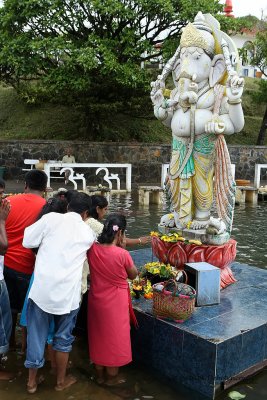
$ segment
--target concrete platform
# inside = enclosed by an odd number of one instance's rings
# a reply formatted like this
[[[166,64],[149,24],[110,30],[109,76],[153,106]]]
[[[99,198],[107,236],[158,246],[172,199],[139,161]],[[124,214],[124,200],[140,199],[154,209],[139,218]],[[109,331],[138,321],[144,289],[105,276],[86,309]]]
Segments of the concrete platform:
[[[257,204],[258,200],[258,190],[256,187],[250,186],[237,186],[236,189],[236,197],[235,201],[238,203],[246,203]]]
[[[162,187],[156,186],[138,186],[138,196],[139,204],[147,206],[150,204],[162,204],[163,202],[163,195],[164,189],[163,191]]]
[[[154,370],[176,387],[183,385],[212,399],[220,392],[267,365],[267,270],[261,269],[244,264],[232,263],[232,269],[238,282],[221,291],[221,302],[217,305],[201,307],[197,308],[190,319],[181,324],[166,321],[155,318],[152,314],[152,300],[139,299],[133,301],[136,314],[139,324],[139,330],[132,329],[133,356],[135,361],[141,362]],[[130,252],[137,266],[141,266],[145,263],[151,261],[153,257],[151,249],[143,249]]]

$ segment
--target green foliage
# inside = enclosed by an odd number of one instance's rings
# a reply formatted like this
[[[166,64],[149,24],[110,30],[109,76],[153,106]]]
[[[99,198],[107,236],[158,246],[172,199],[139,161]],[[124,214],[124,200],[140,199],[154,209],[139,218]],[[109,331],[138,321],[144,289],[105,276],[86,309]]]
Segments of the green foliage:
[[[226,16],[223,14],[218,14],[220,15],[216,15],[216,19],[220,22],[221,30],[231,35],[233,35],[237,33],[240,33],[243,28],[249,28],[251,24],[245,21],[240,18],[230,18]]]
[[[267,22],[263,20],[259,20],[256,16],[250,15],[246,15],[248,16],[245,16],[237,18],[239,22],[243,24],[243,27],[252,30],[262,31],[262,30],[266,29],[267,26]]]
[[[259,87],[258,86],[258,91],[252,94],[253,98],[254,99],[256,103],[264,103],[266,106],[267,102],[267,80],[265,80],[261,79],[258,83]]]
[[[171,143],[171,130],[163,126],[163,124],[154,117],[149,98],[137,99],[133,106],[134,113],[106,113],[101,120],[101,128],[97,124],[93,129],[88,131],[87,124],[87,116],[83,108],[43,102],[42,104],[28,104],[21,100],[12,87],[0,86],[0,138],[5,139],[32,139],[85,140],[131,142],[135,141],[151,143]],[[246,78],[243,100],[243,106],[245,114],[245,127],[241,133],[226,137],[227,142],[231,144],[243,144],[252,145],[256,143],[265,107],[265,103],[257,104],[252,99],[252,95],[257,93],[259,79]],[[139,110],[139,104],[143,112]]]
[[[255,40],[253,43],[253,50],[254,50],[252,59],[251,60],[251,64],[257,66],[263,74],[267,77],[267,74],[265,70],[267,67],[267,29],[266,27],[264,31],[258,32]]]
[[[240,133],[229,136],[226,136],[226,141],[230,144],[253,145],[257,143],[258,136],[262,123],[263,116],[265,112],[266,104],[265,102],[258,103],[254,100],[259,97],[259,86],[265,81],[261,79],[249,78],[245,78],[245,82],[244,93],[242,97],[242,104],[245,117],[245,125],[243,129]],[[267,145],[267,137],[264,141],[264,144]]]
[[[263,74],[267,77],[266,68],[267,70],[267,24],[265,24],[262,31],[258,32],[255,40],[251,46],[252,54],[253,54],[251,58],[250,63],[257,66]],[[267,128],[267,83],[264,79],[259,82],[259,89],[256,93],[252,94],[252,98],[255,103],[265,104],[265,112],[263,112],[263,116],[261,124],[258,132],[257,145],[264,145],[266,141],[265,137]]]
[[[173,46],[177,47],[182,27],[200,11],[216,14],[223,9],[218,0],[147,0],[6,0],[0,11],[0,79],[14,87],[22,98],[30,105],[48,101],[75,106],[86,113],[88,132],[95,129],[97,133],[101,127],[101,121],[107,113],[118,113],[137,109],[135,99],[149,93],[151,75],[148,69],[140,69],[141,61],[148,62],[156,56],[161,55],[163,51],[169,54]],[[165,47],[156,51],[154,46],[162,41],[163,33],[167,38]]]
[[[87,116],[84,110],[78,107],[56,104],[45,102],[41,104],[28,104],[21,100],[13,88],[4,86],[0,86],[0,100],[1,104],[0,113],[0,137],[3,139],[32,139],[85,140],[108,141],[137,141],[165,143],[171,143],[171,131],[163,126],[154,118],[152,108],[146,105],[146,111],[143,116],[137,113],[131,114],[124,114],[120,113],[112,114],[107,114],[101,122],[101,128],[97,126],[88,132],[87,125]],[[143,101],[141,106],[145,107]]]

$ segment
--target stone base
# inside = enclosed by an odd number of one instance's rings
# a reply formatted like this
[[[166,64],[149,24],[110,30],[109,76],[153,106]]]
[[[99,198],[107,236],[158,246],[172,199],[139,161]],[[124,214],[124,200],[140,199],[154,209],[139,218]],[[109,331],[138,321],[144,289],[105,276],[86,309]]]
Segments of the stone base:
[[[166,264],[168,263],[173,266],[179,269],[183,269],[185,264],[186,263],[199,262],[203,261],[221,269],[221,288],[224,288],[229,285],[236,282],[230,267],[229,266],[234,260],[236,256],[236,240],[231,239],[226,243],[222,245],[204,245],[206,244],[197,245],[179,241],[174,243],[169,242],[165,242],[154,236],[152,239],[152,249],[155,256],[162,262]]]
[[[212,399],[224,389],[247,377],[251,370],[255,371],[266,366],[267,358],[267,270],[261,269],[238,263],[234,263],[232,267],[238,282],[222,291],[220,304],[206,307],[197,307],[192,315],[188,320],[181,324],[156,318],[153,314],[153,300],[142,299],[133,301],[133,305],[139,325],[139,330],[132,329],[132,344],[134,361],[141,362],[149,368],[158,373],[159,379],[165,378],[173,386],[178,389],[177,397],[180,397],[183,385],[207,397]],[[143,249],[130,252],[136,265],[140,266],[151,260],[152,255],[150,249]],[[193,391],[189,398],[199,398]]]

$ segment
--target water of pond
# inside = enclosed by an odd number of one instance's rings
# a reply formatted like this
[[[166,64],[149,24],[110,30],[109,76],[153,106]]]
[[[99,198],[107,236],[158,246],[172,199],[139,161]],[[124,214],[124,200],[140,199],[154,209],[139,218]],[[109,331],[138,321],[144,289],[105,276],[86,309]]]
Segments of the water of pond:
[[[235,210],[232,237],[237,240],[238,244],[236,261],[248,264],[262,268],[267,268],[267,248],[266,244],[267,232],[266,215],[267,217],[267,202],[259,202],[258,205],[252,206],[245,204],[236,207]],[[109,211],[114,212],[119,210],[127,215],[127,234],[132,237],[148,234],[152,230],[157,230],[157,226],[160,216],[168,212],[168,205],[165,203],[160,206],[154,205],[138,207],[137,199],[133,196],[129,194],[125,195],[117,195],[113,194],[110,199],[110,204]]]
[[[72,364],[72,373],[80,379],[73,387],[62,393],[55,392],[53,388],[54,384],[54,377],[49,374],[49,366],[45,367],[44,372],[46,380],[38,392],[33,398],[40,400],[54,400],[58,399],[77,400],[117,400],[124,399],[135,400],[139,399],[170,400],[203,400],[202,396],[184,388],[174,390],[170,386],[148,369],[135,364],[125,367],[123,372],[127,379],[127,383],[124,388],[107,388],[98,386],[91,379],[93,369],[88,360],[87,344],[83,337],[77,339],[71,356]],[[260,203],[256,206],[252,207],[246,205],[236,207],[234,223],[233,236],[238,242],[237,261],[245,263],[262,268],[267,268],[267,250],[266,246],[267,228],[266,220],[267,210],[267,203]],[[160,216],[167,211],[167,205],[160,206],[138,207],[135,197],[131,195],[114,195],[110,199],[110,212],[121,211],[127,215],[127,229],[129,237],[136,237],[147,234],[152,230],[156,230]],[[6,366],[11,370],[21,372],[14,382],[0,382],[0,400],[28,399],[33,395],[27,395],[25,388],[27,373],[23,366],[23,357],[11,351]],[[229,399],[228,395],[233,389],[245,395],[247,400],[265,400],[267,396],[267,369],[249,380],[237,385],[220,396],[221,400]]]

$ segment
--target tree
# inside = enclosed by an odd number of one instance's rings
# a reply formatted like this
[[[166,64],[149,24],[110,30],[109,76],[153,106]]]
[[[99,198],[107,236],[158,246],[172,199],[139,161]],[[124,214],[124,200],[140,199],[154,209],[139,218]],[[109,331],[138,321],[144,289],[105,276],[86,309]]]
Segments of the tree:
[[[257,145],[264,145],[265,141],[265,137],[267,128],[267,80],[260,79],[259,84],[259,90],[253,97],[256,102],[266,104],[266,108],[263,117],[262,121],[257,140]]]
[[[86,114],[88,132],[97,132],[101,127],[101,116],[119,111],[140,110],[140,103],[149,90],[149,83],[151,79],[151,70],[139,68],[141,61],[149,62],[155,55],[155,46],[166,36],[165,45],[156,53],[169,55],[167,50],[171,51],[170,43],[177,47],[181,30],[196,14],[199,10],[216,14],[224,7],[216,0],[149,0],[6,0],[0,12],[0,79],[13,86],[29,104],[42,100],[56,101],[82,108]]]
[[[267,26],[264,30],[257,33],[256,38],[252,45],[253,47],[253,56],[251,59],[251,64],[257,66],[263,74],[267,77]]]
[[[258,33],[255,40],[253,44],[254,49],[253,56],[251,60],[251,64],[257,66],[263,74],[267,77],[267,29],[266,26],[264,31]],[[259,92],[254,96],[254,100],[257,102],[266,104],[266,109],[263,118],[257,141],[257,145],[264,145],[265,138],[267,127],[267,80],[260,80],[259,85]]]

